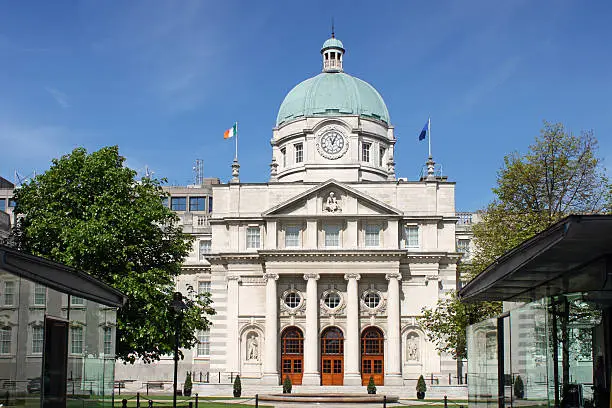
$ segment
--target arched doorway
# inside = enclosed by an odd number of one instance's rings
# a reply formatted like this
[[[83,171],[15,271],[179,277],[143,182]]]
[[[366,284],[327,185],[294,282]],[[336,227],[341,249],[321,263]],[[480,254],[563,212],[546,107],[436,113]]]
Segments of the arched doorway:
[[[321,336],[321,385],[343,385],[343,371],[344,363],[343,359],[344,347],[344,340],[343,333],[338,327],[330,327],[325,329]]]
[[[373,378],[376,385],[384,385],[384,337],[382,331],[376,327],[369,327],[363,330],[361,338],[361,365],[362,385],[367,385],[371,376]]]
[[[291,380],[292,384],[297,385],[302,385],[303,367],[303,350],[304,338],[302,332],[299,328],[293,326],[287,328],[282,332],[281,339],[281,363],[282,381],[288,376]]]

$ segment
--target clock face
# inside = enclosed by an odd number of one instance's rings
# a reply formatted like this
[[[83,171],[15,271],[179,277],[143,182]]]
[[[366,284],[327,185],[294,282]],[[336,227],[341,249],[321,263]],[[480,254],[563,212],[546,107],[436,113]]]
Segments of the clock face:
[[[320,143],[322,150],[327,153],[331,155],[335,155],[340,153],[343,149],[345,144],[345,140],[343,136],[339,131],[335,130],[330,130],[322,135]]]

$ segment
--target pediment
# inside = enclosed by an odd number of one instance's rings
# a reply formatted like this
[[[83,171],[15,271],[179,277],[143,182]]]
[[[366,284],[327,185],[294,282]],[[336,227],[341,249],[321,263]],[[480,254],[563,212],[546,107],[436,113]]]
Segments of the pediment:
[[[261,214],[265,217],[288,216],[340,216],[344,215],[382,216],[393,217],[402,216],[403,212],[352,187],[332,179],[327,181],[289,199],[269,209]]]

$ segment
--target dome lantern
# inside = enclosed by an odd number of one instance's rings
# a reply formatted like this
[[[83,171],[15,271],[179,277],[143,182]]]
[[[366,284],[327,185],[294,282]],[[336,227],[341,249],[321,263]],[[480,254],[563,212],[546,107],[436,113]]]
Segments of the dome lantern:
[[[345,50],[341,41],[335,38],[335,35],[332,29],[332,37],[325,41],[321,49],[321,52],[323,60],[323,72],[343,72],[343,57]]]

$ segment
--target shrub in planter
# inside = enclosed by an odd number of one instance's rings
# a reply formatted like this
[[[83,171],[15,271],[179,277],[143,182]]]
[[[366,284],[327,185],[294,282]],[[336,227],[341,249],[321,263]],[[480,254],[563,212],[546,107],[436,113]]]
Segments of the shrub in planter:
[[[292,390],[292,383],[289,377],[287,376],[286,376],[283,382],[283,394],[290,394]]]
[[[416,387],[417,394],[417,398],[419,399],[423,399],[425,398],[425,394],[427,389],[425,381],[423,376],[421,375],[418,379]]]
[[[367,393],[370,394],[376,394],[376,388],[373,377],[371,376],[369,379],[369,381],[367,387]]]
[[[237,398],[241,396],[241,381],[239,375],[237,375],[234,381],[233,388],[233,395],[236,399]]]
[[[192,390],[192,386],[193,386],[190,372],[187,372],[186,377],[186,381],[185,379],[183,390],[184,390],[183,394],[186,396],[191,396]]]
[[[524,397],[524,384],[522,379],[520,375],[518,375],[515,380],[514,385],[514,395],[519,399],[523,399]]]

